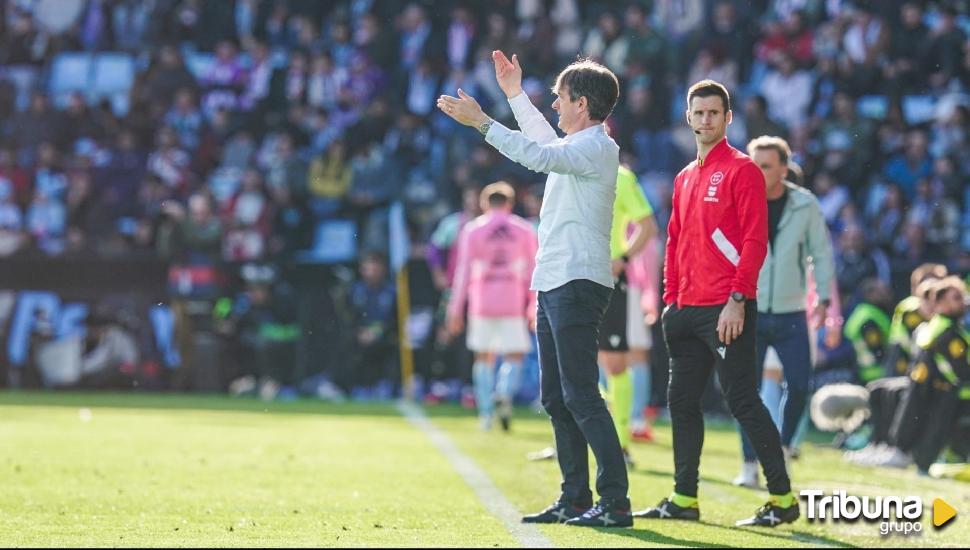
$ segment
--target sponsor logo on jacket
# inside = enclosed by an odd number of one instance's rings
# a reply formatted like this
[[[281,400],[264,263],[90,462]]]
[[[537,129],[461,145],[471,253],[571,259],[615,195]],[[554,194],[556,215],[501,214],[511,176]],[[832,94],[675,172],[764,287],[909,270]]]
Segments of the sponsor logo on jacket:
[[[711,202],[718,203],[719,201],[716,195],[719,188],[719,184],[723,181],[724,175],[720,170],[711,175],[709,182],[709,186],[707,190],[707,196],[702,199],[706,202]]]

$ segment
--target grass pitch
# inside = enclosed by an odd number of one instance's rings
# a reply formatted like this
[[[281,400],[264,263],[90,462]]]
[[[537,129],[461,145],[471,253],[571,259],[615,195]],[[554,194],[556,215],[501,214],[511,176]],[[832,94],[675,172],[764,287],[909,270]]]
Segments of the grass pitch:
[[[517,541],[486,508],[427,437],[404,419],[392,404],[265,403],[214,396],[134,395],[0,392],[0,546],[517,546]],[[970,537],[970,517],[958,517],[940,532],[931,527],[931,499],[941,497],[963,514],[970,515],[970,484],[921,478],[912,470],[867,469],[843,463],[837,451],[808,444],[793,467],[795,488],[844,489],[856,495],[920,495],[925,505],[922,535],[880,537],[878,523],[810,523],[804,520],[772,531],[733,528],[734,521],[751,514],[766,498],[766,493],[736,488],[729,483],[737,472],[739,449],[734,429],[727,423],[709,423],[701,469],[701,523],[666,523],[639,519],[633,529],[606,530],[543,526],[541,531],[555,546],[757,546],[963,546]],[[557,496],[559,476],[555,462],[526,462],[525,454],[551,444],[551,430],[545,417],[519,409],[511,434],[479,432],[474,415],[456,406],[427,408],[428,416],[481,468],[520,511],[537,511]],[[669,426],[659,425],[656,443],[632,448],[637,467],[630,475],[633,507],[653,505],[672,490],[672,461]]]

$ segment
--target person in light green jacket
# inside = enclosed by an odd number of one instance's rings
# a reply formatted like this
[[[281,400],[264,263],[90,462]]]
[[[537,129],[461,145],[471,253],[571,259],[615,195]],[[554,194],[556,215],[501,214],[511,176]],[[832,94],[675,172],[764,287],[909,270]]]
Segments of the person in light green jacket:
[[[809,306],[813,327],[817,329],[825,323],[834,273],[834,259],[828,230],[818,201],[811,192],[786,180],[791,152],[786,140],[778,137],[761,136],[748,144],[748,153],[764,173],[768,203],[768,248],[766,257],[759,274],[757,301],[757,357],[760,381],[769,345],[775,350],[783,367],[787,396],[779,427],[784,450],[788,453],[806,406],[810,392],[812,372],[807,307],[807,271],[811,266],[817,285],[818,301]],[[742,432],[742,447],[744,462],[741,473],[734,481],[735,485],[758,488],[758,465],[755,451]],[[779,391],[780,380],[769,380],[762,389],[762,400],[768,390]]]

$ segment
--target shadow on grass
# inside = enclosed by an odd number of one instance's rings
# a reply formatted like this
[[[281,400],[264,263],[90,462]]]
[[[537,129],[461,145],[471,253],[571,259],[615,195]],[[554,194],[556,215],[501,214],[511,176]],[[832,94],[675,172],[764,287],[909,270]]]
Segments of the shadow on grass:
[[[785,535],[768,532],[766,530],[753,527],[739,527],[734,529],[737,531],[741,531],[764,537],[794,541],[805,544],[832,546],[840,548],[857,548],[857,546],[846,542],[801,531],[789,531],[790,535]]]
[[[804,546],[810,544],[832,546],[842,548],[855,548],[856,546],[845,542],[800,531],[771,531],[767,529],[729,527],[702,521],[700,522],[684,522],[685,526],[693,524],[731,532],[721,540],[727,540],[741,532],[770,539],[775,539],[798,543]],[[699,548],[728,548],[735,547],[723,542],[713,543],[707,541],[673,537],[649,529],[650,520],[637,522],[634,528],[621,529],[596,527],[592,528],[604,534],[632,538],[647,543]],[[690,532],[687,530],[677,530],[681,532]]]
[[[593,527],[593,529],[603,534],[636,539],[645,543],[666,545],[670,546],[703,548],[731,548],[732,546],[722,543],[714,543],[695,540],[676,538],[643,528],[641,524],[636,527],[620,529],[612,528]]]

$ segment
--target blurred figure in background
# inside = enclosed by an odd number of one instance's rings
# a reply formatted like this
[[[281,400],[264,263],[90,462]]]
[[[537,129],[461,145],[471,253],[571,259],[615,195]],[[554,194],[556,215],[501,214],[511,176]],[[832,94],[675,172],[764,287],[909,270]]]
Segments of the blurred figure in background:
[[[352,372],[349,381],[354,398],[368,398],[387,399],[393,395],[394,382],[397,378],[397,309],[395,285],[388,275],[387,260],[383,254],[376,252],[366,252],[361,256],[358,279],[351,286],[348,298],[353,317],[353,332],[355,341]]]
[[[929,326],[929,322],[936,314],[938,308],[936,297],[939,283],[946,275],[946,268],[938,264],[925,264],[914,271],[911,277],[911,283],[919,282],[912,295],[898,305],[892,319],[885,368],[886,376],[868,383],[870,420],[871,431],[866,447],[856,451],[849,451],[844,455],[845,459],[858,464],[902,467],[908,466],[912,461],[908,453],[900,449],[893,427],[904,402],[911,391],[912,381],[908,375],[915,366],[920,349],[916,342]]]
[[[811,329],[817,329],[825,325],[829,305],[831,284],[834,278],[834,262],[831,241],[819,203],[811,192],[787,180],[791,150],[784,138],[761,136],[748,143],[747,151],[765,176],[768,211],[768,253],[759,273],[758,288],[757,349],[758,377],[761,381],[769,345],[775,351],[777,360],[783,365],[786,398],[780,426],[781,442],[787,461],[795,434],[808,402],[812,373],[809,320],[806,315],[807,271],[810,266],[817,284],[817,304],[811,304]],[[733,481],[735,485],[759,488],[757,456],[747,436],[741,432],[744,463],[741,474]]]
[[[531,348],[529,327],[535,323],[535,293],[529,289],[538,243],[536,232],[527,221],[511,213],[515,202],[515,191],[508,183],[501,181],[487,185],[482,191],[480,201],[484,214],[465,225],[458,238],[456,274],[448,307],[447,325],[452,335],[456,336],[464,331],[466,300],[468,307],[467,347],[476,354],[473,369],[473,383],[481,427],[484,431],[490,428],[495,407],[504,432],[510,429],[513,400],[520,384],[523,357]],[[496,382],[495,363],[498,355],[503,357]]]
[[[647,244],[658,232],[652,208],[644,195],[636,176],[628,167],[621,165],[618,170],[610,244],[614,291],[599,331],[598,362],[606,373],[607,398],[627,466],[632,469],[633,463],[629,450],[631,438],[631,418],[635,402],[634,395],[638,393],[641,401],[650,393],[645,351],[650,345],[643,309],[640,303],[641,294],[630,289],[629,265],[644,251]]]
[[[218,333],[228,338],[231,359],[229,393],[236,396],[254,394],[267,401],[279,397],[295,397],[293,386],[298,382],[295,371],[296,361],[296,344],[302,334],[297,319],[296,297],[291,287],[279,279],[277,271],[269,265],[247,264],[240,270],[246,288],[234,299],[222,298],[217,302],[213,312]]]
[[[968,460],[967,432],[960,424],[970,417],[970,336],[963,321],[967,308],[967,290],[964,281],[954,275],[937,281],[933,298],[936,305],[936,314],[916,336],[916,344],[919,350],[909,376],[910,386],[894,421],[895,442],[901,451],[910,453],[920,472],[925,474],[944,448],[949,444],[963,462]]]
[[[462,334],[451,334],[447,326],[446,315],[457,264],[457,249],[458,235],[463,227],[482,213],[479,197],[480,189],[473,184],[461,189],[461,209],[445,216],[439,221],[428,240],[427,257],[435,286],[442,294],[436,317],[438,329],[436,336],[437,357],[436,362],[445,366],[438,369],[444,373],[443,377],[453,379],[460,385],[472,379],[470,371],[474,360],[473,355],[466,347],[465,338]],[[432,388],[428,397],[431,402],[437,402],[453,390],[439,385]],[[464,391],[458,387],[456,395],[450,397],[461,398],[464,406],[471,407],[474,403],[474,395],[472,390]]]
[[[887,284],[877,279],[870,278],[863,281],[860,290],[861,300],[855,307],[846,321],[844,328],[845,337],[852,345],[856,353],[856,383],[863,385],[885,376],[884,361],[886,354],[891,322],[889,316],[892,306],[892,294]]]
[[[910,295],[897,304],[892,317],[885,366],[887,376],[900,376],[906,374],[917,351],[915,344],[916,331],[919,326],[928,321],[934,314],[934,304],[930,297],[932,286],[925,283],[940,280],[948,275],[946,265],[928,263],[920,266],[912,272],[910,279]]]

